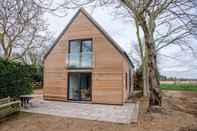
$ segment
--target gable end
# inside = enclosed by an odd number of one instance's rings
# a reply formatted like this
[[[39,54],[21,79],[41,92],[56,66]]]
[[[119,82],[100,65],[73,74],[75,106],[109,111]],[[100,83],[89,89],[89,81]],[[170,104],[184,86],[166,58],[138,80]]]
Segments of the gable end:
[[[104,29],[92,18],[84,8],[80,8],[74,16],[70,21],[66,27],[64,29],[58,37],[52,46],[49,50],[44,57],[43,62],[43,64],[45,60],[50,53],[57,44],[61,38],[67,30],[69,27],[73,22],[80,12],[85,15],[92,24],[95,25],[95,26],[105,37],[118,51],[122,56],[126,58],[130,66],[131,65],[134,69],[134,66],[132,62],[126,52],[116,43]]]

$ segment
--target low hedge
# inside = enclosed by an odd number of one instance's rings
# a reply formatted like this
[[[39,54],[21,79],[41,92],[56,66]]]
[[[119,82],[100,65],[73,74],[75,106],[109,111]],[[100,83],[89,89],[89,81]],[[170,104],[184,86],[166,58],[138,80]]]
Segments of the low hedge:
[[[2,59],[0,59],[0,98],[3,98],[9,96],[15,98],[19,97],[19,96],[24,94],[28,94],[32,93],[32,77],[35,71],[35,68],[32,68],[32,66],[26,65],[19,63],[11,61],[7,61]]]

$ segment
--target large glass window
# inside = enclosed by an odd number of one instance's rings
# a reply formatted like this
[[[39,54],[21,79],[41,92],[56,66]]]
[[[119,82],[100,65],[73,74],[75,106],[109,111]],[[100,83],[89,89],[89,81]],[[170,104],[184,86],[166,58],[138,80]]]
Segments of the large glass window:
[[[76,67],[78,67],[80,64],[80,54],[81,46],[80,41],[70,41],[69,46],[69,66]]]
[[[88,68],[92,66],[92,40],[73,40],[69,42],[69,67],[78,68]]]
[[[90,101],[91,99],[91,73],[69,73],[68,78],[68,84],[69,82],[68,88],[69,92],[68,90],[68,99],[70,100],[74,100],[78,101],[82,100],[83,101]]]
[[[81,56],[82,54],[81,60],[82,58],[81,62],[81,66],[84,67],[90,67],[92,63],[92,41],[90,40],[86,40],[82,41],[82,53]]]

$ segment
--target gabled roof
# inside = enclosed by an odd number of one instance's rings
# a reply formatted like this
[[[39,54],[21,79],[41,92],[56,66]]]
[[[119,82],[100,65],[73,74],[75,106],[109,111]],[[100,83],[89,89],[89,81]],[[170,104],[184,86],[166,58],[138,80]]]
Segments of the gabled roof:
[[[94,19],[84,8],[80,8],[68,24],[61,33],[56,40],[52,46],[49,50],[44,57],[43,61],[44,60],[45,60],[52,50],[56,45],[67,30],[78,15],[80,12],[84,14],[95,27],[106,37],[108,41],[110,41],[111,44],[118,50],[121,55],[127,59],[129,64],[133,67],[134,67],[133,63],[132,62],[127,54],[119,45],[114,39],[113,41],[113,38],[101,27]]]

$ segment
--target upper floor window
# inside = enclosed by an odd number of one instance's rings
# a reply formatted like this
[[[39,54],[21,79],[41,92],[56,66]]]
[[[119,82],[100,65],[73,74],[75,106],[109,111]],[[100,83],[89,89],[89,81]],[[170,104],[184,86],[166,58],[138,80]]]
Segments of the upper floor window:
[[[92,58],[92,40],[90,39],[85,39],[83,40],[70,40],[69,43],[68,50],[69,48],[68,61],[68,67],[73,68],[91,68],[93,63]]]
[[[70,40],[69,43],[69,53],[81,53],[92,52],[92,40]]]

